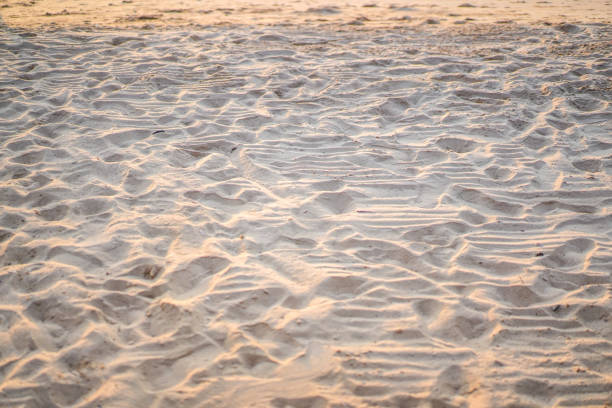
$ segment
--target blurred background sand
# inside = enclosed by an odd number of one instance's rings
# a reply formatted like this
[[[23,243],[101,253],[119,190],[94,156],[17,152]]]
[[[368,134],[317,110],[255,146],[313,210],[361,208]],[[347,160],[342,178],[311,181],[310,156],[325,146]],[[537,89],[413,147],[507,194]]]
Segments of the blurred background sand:
[[[248,25],[275,24],[292,26],[298,24],[350,24],[355,30],[360,26],[372,27],[411,26],[425,23],[456,24],[493,23],[497,22],[510,23],[609,23],[612,19],[612,3],[608,0],[450,0],[441,1],[429,0],[412,1],[378,0],[330,1],[322,0],[293,1],[255,0],[213,1],[191,0],[172,1],[166,0],[67,0],[1,0],[0,11],[6,23],[11,26],[29,27],[72,26],[109,26],[120,27],[150,25],[160,26],[194,24],[205,25],[242,24]]]

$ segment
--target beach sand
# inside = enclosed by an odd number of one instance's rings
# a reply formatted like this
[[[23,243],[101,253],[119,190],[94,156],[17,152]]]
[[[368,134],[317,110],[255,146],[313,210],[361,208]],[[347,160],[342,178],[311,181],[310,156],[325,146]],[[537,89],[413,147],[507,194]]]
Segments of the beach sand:
[[[562,23],[570,22],[591,24],[596,23],[610,24],[612,20],[612,0],[424,0],[411,2],[392,0],[350,0],[345,1],[313,0],[286,2],[270,0],[181,0],[177,1],[163,0],[63,0],[0,0],[0,11],[7,25],[23,27],[72,27],[84,25],[98,27],[162,26],[209,25],[263,25],[288,26],[305,25],[328,26],[335,31],[341,25],[376,27],[388,29],[396,25],[403,27],[431,22],[438,24],[495,23],[521,23],[525,24]]]
[[[482,1],[410,4],[306,2],[291,6],[275,3],[237,3],[191,2],[67,2],[3,0],[0,36],[0,407],[296,407],[603,407],[612,405],[612,47],[609,2],[515,2]]]

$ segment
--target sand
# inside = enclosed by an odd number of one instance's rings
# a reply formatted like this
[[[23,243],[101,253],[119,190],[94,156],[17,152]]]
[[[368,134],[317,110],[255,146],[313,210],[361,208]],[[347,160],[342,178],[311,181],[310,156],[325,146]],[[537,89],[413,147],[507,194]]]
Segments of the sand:
[[[135,11],[110,5],[100,20],[84,0],[78,20],[64,20],[42,0],[29,6],[3,1],[0,46],[0,407],[559,407],[612,406],[612,43],[608,4],[592,14],[583,9],[579,19],[558,19],[563,2],[549,2],[549,17],[501,18],[502,3],[456,5],[462,17],[439,16],[416,5],[385,7],[385,13],[414,14],[413,19],[355,19],[347,5],[301,4],[265,14],[276,22],[254,20],[251,8],[227,14],[243,23],[156,19],[126,21]],[[476,22],[485,7],[500,21]],[[150,9],[182,7],[153,2]],[[531,12],[523,3],[511,3],[510,8]],[[285,15],[294,15],[299,23],[285,25]],[[56,7],[72,10],[79,5],[64,2]]]
[[[440,24],[491,23],[555,24],[569,22],[610,24],[612,20],[612,0],[420,0],[411,2],[394,0],[348,0],[344,1],[314,0],[290,1],[260,0],[105,0],[0,0],[0,11],[7,24],[22,27],[36,28],[45,27],[73,27],[85,24],[91,27],[169,26],[202,25],[270,24],[287,26],[304,25],[327,26],[333,30],[342,25],[377,27],[387,29],[396,25],[404,27],[431,23]]]

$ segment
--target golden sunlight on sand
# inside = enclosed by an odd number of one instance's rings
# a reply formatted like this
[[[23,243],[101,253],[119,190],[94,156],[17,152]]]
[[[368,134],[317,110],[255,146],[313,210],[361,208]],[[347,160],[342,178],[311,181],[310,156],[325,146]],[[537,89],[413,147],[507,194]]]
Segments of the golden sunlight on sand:
[[[276,408],[445,407],[610,407],[612,400],[612,33],[609,1],[305,1],[301,2],[105,0],[101,1],[0,0],[0,407],[55,408],[272,407]]]
[[[78,26],[84,25],[121,27],[167,25],[182,26],[189,24],[204,25],[251,24],[282,24],[290,26],[313,23],[348,24],[356,28],[365,25],[371,27],[410,26],[425,24],[516,23],[547,23],[555,24],[563,22],[608,23],[612,20],[612,3],[608,0],[517,0],[513,1],[501,0],[457,0],[406,2],[391,0],[355,0],[340,2],[321,0],[292,1],[258,0],[209,1],[195,0],[170,1],[166,0],[74,0],[70,1],[48,0],[1,0],[2,17],[8,25],[21,27]]]

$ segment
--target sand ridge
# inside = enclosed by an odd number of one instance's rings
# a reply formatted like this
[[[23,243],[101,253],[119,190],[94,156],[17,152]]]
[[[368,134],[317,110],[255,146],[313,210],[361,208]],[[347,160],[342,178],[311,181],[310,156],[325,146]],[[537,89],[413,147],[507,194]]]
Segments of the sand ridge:
[[[397,30],[350,32],[258,27],[213,27],[196,31],[29,31],[3,28],[0,40],[0,328],[0,405],[28,407],[330,407],[605,406],[612,401],[612,331],[611,327],[612,215],[611,71],[609,25],[576,25],[489,27],[479,32]]]

